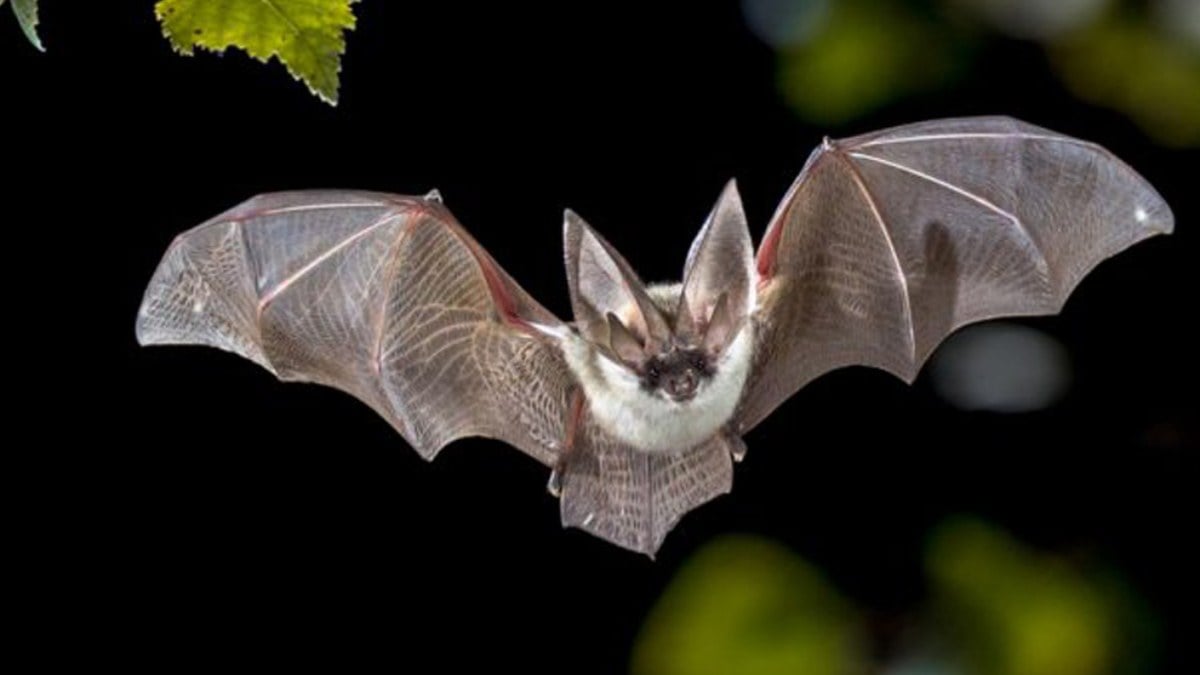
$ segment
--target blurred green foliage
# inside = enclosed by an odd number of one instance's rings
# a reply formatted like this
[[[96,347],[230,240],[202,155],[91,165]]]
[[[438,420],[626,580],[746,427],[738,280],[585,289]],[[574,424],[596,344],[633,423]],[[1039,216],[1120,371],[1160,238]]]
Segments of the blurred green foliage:
[[[862,637],[858,634],[856,614],[811,565],[781,546],[764,539],[741,536],[718,539],[697,553],[679,573],[647,620],[632,657],[634,675],[729,675],[737,673],[807,675],[834,675],[861,672]]]
[[[951,85],[970,74],[973,61],[988,41],[1003,37],[1026,40],[1043,46],[1055,71],[1078,97],[1125,113],[1160,143],[1173,146],[1200,146],[1200,1],[1194,0],[894,0],[743,0],[748,25],[778,51],[780,90],[792,108],[806,120],[824,125],[845,123],[903,97]]]
[[[1098,675],[1111,672],[1116,644],[1117,622],[1112,603],[1101,588],[1084,577],[1066,561],[1030,551],[1002,533],[980,521],[963,519],[946,523],[936,531],[929,546],[926,566],[944,626],[955,632],[955,642],[975,673],[983,675]]]
[[[1074,558],[1033,549],[984,521],[962,517],[948,520],[932,531],[924,559],[928,596],[896,617],[857,607],[838,593],[813,566],[788,549],[763,539],[740,536],[718,539],[696,553],[683,567],[650,614],[634,647],[632,669],[634,675],[721,675],[789,673],[795,675],[874,673],[893,675],[1115,675],[1151,672],[1156,651],[1156,622],[1131,589],[1112,570],[1088,556]],[[904,640],[886,646],[870,642],[868,619],[906,627]]]
[[[962,77],[966,69],[968,42],[947,34],[932,18],[909,11],[901,3],[880,3],[873,0],[831,0],[831,5],[811,38],[783,46],[780,56],[779,81],[782,92],[789,104],[807,120],[822,124],[837,124],[854,118],[908,94],[933,88]]]
[[[1113,15],[1095,23],[1053,47],[1052,56],[1068,86],[1081,98],[1122,111],[1159,142],[1174,146],[1200,146],[1200,46],[1179,35],[1174,36],[1142,17]]]

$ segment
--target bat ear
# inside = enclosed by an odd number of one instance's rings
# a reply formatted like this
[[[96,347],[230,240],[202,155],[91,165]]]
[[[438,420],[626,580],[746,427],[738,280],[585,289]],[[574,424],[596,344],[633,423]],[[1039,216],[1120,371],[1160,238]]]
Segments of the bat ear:
[[[746,316],[735,314],[730,299],[730,294],[722,293],[719,297],[708,321],[704,335],[703,346],[709,353],[719,353],[724,350],[738,333],[745,321]]]
[[[706,346],[719,352],[736,334],[735,327],[739,327],[754,307],[756,290],[753,249],[744,212],[735,181],[730,179],[690,249],[685,265],[683,290],[680,297],[676,333],[686,338],[704,333]]]
[[[612,354],[616,356],[619,360],[632,367],[638,366],[643,363],[644,347],[622,323],[616,315],[610,312],[607,316],[608,332],[608,346]]]
[[[567,210],[564,216],[564,237],[565,257],[571,301],[578,326],[586,338],[597,344],[605,344],[610,338],[609,313],[619,319],[618,323],[628,328],[636,342],[647,351],[653,351],[670,339],[670,330],[664,317],[648,296],[642,283],[625,260],[601,237],[574,212]]]

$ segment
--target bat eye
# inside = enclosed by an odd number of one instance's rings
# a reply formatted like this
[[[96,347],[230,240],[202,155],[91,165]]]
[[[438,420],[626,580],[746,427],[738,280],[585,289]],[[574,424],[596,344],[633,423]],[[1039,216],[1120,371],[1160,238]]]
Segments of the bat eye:
[[[653,380],[657,380],[661,376],[661,371],[657,364],[650,364],[647,369],[647,374],[649,378]]]

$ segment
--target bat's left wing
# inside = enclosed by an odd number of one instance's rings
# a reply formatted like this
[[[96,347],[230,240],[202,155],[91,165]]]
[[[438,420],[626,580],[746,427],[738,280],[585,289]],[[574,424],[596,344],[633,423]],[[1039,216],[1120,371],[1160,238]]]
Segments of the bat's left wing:
[[[999,316],[1057,313],[1076,284],[1098,263],[1146,237],[1172,231],[1174,218],[1162,198],[1142,177],[1102,147],[1008,118],[989,117],[928,121],[823,144],[812,155],[774,215],[757,253],[759,286],[757,358],[733,426],[744,433],[810,380],[832,369],[857,364],[878,367],[911,382],[929,354],[950,332],[965,324]]]
[[[533,326],[563,328],[557,319],[526,294],[458,223],[435,195],[412,197],[351,191],[304,191],[261,195],[183,234],[172,243],[149,284],[136,323],[141,344],[188,343],[215,346],[249,358],[284,380],[309,381],[339,388],[375,408],[426,459],[455,438],[475,435],[501,439],[548,465],[555,463],[564,442],[574,383],[556,345]]]

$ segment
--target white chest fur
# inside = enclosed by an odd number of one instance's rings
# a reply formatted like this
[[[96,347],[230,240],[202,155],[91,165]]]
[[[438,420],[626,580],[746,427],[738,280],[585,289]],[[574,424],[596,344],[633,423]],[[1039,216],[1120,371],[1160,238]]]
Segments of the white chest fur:
[[[691,400],[680,403],[643,389],[637,376],[593,349],[578,335],[570,334],[563,339],[563,351],[568,365],[583,388],[588,404],[588,414],[608,433],[642,451],[667,453],[682,452],[710,438],[730,419],[739,400],[749,372],[753,348],[753,322],[747,321],[739,334],[728,347],[717,363],[715,373],[697,392]]]

